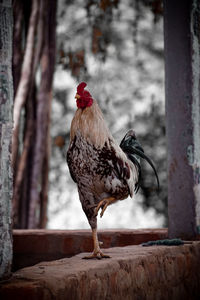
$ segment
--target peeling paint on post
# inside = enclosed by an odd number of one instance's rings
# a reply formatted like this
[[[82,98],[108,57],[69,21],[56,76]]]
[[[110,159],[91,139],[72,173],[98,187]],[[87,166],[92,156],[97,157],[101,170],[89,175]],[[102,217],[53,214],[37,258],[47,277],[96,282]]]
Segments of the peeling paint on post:
[[[193,0],[191,12],[191,21],[192,55],[192,100],[193,98],[192,105],[192,110],[193,132],[194,145],[193,154],[194,158],[192,166],[194,173],[194,192],[196,204],[196,223],[198,230],[200,225],[200,2],[197,0]]]
[[[1,0],[0,3],[0,279],[8,278],[11,274],[12,252],[11,218],[11,210],[12,188],[13,183],[12,179],[11,160],[11,145],[13,121],[12,115],[13,101],[12,65],[12,0]]]
[[[197,228],[200,224],[200,4],[198,0],[188,0],[181,2],[164,0],[164,30],[165,52],[166,88],[166,119],[168,150],[168,203],[169,225],[169,237],[195,238],[197,232]]]

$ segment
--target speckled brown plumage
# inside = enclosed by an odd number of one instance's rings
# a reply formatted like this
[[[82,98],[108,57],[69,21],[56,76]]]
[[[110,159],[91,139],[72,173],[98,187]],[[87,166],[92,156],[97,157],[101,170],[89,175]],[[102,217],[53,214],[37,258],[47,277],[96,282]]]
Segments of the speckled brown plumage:
[[[78,130],[71,143],[67,153],[67,160],[70,172],[73,179],[77,184],[80,200],[84,211],[92,228],[96,227],[96,217],[94,214],[94,209],[103,198],[109,197],[113,196],[116,200],[122,200],[128,197],[128,195],[132,195],[134,187],[134,181],[131,182],[133,186],[131,189],[129,181],[131,177],[131,172],[135,174],[135,180],[137,176],[137,171],[131,162],[129,162],[125,155],[123,156],[122,150],[115,143],[113,139],[109,138],[108,140],[102,148],[98,148],[86,141],[86,140]]]

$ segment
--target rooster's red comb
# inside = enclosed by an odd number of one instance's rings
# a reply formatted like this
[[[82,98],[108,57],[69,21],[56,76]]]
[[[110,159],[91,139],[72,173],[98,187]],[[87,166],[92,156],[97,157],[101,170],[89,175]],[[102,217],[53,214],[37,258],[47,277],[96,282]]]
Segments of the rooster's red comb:
[[[77,89],[77,93],[80,94],[82,93],[84,89],[87,85],[85,82],[81,82],[78,86]]]

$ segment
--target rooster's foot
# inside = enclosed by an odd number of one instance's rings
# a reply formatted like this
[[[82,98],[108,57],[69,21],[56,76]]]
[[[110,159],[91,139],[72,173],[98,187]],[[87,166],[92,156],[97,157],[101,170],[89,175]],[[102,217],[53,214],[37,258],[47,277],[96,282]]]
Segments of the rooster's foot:
[[[105,255],[101,250],[99,245],[103,243],[98,241],[97,232],[97,228],[92,228],[92,233],[94,245],[93,252],[91,255],[83,257],[83,259],[92,259],[96,258],[94,259],[110,258],[110,256],[109,255]]]
[[[105,255],[104,253],[99,250],[100,251],[94,252],[92,254],[88,256],[85,256],[81,259],[99,259],[106,258],[110,258],[110,256],[109,255]]]
[[[111,197],[107,198],[106,198],[100,201],[98,205],[95,210],[95,216],[99,215],[98,214],[99,209],[102,208],[102,210],[100,214],[100,217],[102,217],[105,211],[108,206],[109,205],[114,202],[115,202],[115,198]]]

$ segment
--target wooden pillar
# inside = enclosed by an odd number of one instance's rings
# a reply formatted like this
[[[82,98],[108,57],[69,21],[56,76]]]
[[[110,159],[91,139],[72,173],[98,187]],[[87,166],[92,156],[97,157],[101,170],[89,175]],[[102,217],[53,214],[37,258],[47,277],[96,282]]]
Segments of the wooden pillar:
[[[164,0],[164,31],[165,53],[166,94],[166,122],[168,150],[168,203],[169,225],[169,237],[179,237],[191,239],[196,236],[200,223],[200,2],[197,0],[172,1]]]
[[[11,165],[11,145],[13,121],[12,113],[13,101],[12,65],[12,0],[4,0],[0,2],[0,279],[8,278],[11,273],[12,251],[11,217],[11,210],[12,188],[13,183]]]

